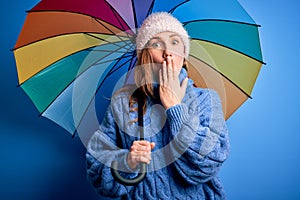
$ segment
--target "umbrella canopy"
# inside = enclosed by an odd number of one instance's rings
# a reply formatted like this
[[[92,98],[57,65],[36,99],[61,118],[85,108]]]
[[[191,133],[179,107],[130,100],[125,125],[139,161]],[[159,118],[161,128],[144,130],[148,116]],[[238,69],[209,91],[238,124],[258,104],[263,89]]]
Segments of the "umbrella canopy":
[[[97,119],[101,120],[117,82],[127,73],[133,69],[137,60],[134,41],[136,32],[143,21],[150,13],[163,11],[169,12],[182,22],[191,37],[191,51],[188,59],[189,65],[189,76],[194,80],[197,87],[207,87],[215,89],[221,97],[226,120],[230,117],[250,96],[260,69],[263,63],[258,31],[258,26],[254,21],[236,0],[223,1],[219,0],[206,1],[202,0],[175,0],[167,2],[163,0],[125,0],[121,1],[113,0],[42,0],[28,12],[25,22],[14,49],[20,87],[26,92],[42,116],[54,121],[73,135],[83,122],[88,113],[97,109]]]

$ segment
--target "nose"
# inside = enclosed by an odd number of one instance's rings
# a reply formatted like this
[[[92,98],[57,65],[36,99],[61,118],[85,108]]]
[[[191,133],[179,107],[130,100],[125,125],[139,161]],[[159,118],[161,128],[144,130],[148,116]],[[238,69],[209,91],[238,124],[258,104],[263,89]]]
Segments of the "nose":
[[[168,56],[172,57],[172,53],[169,48],[166,47],[163,53],[163,58],[167,58]]]

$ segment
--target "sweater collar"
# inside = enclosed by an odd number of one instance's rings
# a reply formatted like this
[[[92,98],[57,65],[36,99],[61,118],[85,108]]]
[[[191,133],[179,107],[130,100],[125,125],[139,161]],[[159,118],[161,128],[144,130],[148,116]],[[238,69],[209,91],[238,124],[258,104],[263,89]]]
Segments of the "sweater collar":
[[[180,72],[179,76],[180,84],[188,75],[186,69],[182,68]]]

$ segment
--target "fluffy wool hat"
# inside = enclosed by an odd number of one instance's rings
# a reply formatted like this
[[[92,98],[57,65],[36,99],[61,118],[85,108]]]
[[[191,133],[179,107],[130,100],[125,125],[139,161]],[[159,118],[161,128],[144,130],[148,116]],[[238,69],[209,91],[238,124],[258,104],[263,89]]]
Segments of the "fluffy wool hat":
[[[152,39],[156,34],[167,31],[176,33],[180,36],[184,44],[185,48],[185,58],[187,58],[189,54],[190,46],[189,36],[187,32],[181,23],[181,22],[170,14],[166,12],[158,12],[150,15],[145,19],[142,25],[138,31],[138,33],[136,39],[136,47],[138,51],[143,49],[150,39]]]

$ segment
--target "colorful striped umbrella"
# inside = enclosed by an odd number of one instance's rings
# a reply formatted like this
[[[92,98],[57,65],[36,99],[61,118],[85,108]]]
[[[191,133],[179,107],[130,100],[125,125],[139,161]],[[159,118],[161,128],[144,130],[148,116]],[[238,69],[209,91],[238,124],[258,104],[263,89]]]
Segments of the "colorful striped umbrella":
[[[189,75],[198,87],[209,87],[215,89],[219,94],[222,100],[225,117],[229,118],[250,96],[258,74],[263,63],[258,31],[258,26],[236,0],[212,0],[208,1],[202,0],[121,0],[43,0],[28,12],[24,25],[14,48],[14,52],[20,86],[30,98],[42,116],[54,121],[73,135],[84,120],[85,115],[96,107],[98,119],[102,118],[116,84],[124,74],[134,68],[136,61],[136,54],[134,40],[137,29],[149,14],[162,11],[170,12],[183,23],[191,38],[191,51],[188,59],[189,65]]]

